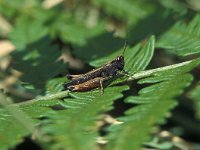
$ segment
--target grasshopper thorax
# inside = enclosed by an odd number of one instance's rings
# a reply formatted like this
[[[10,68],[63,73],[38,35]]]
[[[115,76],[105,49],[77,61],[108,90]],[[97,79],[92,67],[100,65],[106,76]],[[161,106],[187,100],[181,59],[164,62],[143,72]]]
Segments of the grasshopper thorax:
[[[117,69],[122,70],[123,70],[124,66],[124,57],[122,56],[118,56],[114,61],[114,63],[117,68]]]

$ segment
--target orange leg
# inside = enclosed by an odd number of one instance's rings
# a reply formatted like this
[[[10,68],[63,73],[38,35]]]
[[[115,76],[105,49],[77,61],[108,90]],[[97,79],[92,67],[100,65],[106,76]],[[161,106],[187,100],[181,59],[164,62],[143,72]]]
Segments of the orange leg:
[[[108,78],[98,77],[93,79],[92,79],[80,84],[68,86],[67,89],[71,91],[88,91],[96,88],[100,88],[102,94],[103,92],[102,93],[103,89],[103,82],[107,80],[108,80]]]

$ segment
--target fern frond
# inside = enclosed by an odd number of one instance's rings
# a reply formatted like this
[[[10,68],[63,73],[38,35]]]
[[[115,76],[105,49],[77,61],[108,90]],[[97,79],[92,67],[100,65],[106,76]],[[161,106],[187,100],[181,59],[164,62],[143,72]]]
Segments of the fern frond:
[[[23,137],[27,136],[32,133],[33,133],[34,129],[33,123],[32,121],[24,112],[20,111],[19,110],[18,106],[14,105],[8,105],[10,104],[10,100],[8,100],[6,96],[1,93],[0,94],[0,144],[1,142],[0,147],[1,150],[5,150],[9,149],[13,147],[17,144],[22,142],[23,141]]]
[[[180,21],[178,22],[170,29],[163,35],[160,38],[160,40],[158,40],[157,47],[166,49],[170,52],[174,53],[177,55],[182,56],[186,56],[198,53],[200,52],[200,29],[199,31],[200,25],[200,15],[198,14],[187,24],[186,22]]]
[[[200,106],[199,97],[200,88],[198,78],[193,81],[193,77],[189,72],[193,69],[194,76],[198,77],[194,68],[200,65],[200,57],[195,59],[178,63],[174,58],[173,65],[165,66],[166,62],[165,53],[160,52],[154,56],[155,46],[159,49],[165,49],[168,55],[187,56],[200,53],[200,15],[197,11],[195,0],[191,0],[186,3],[179,0],[158,1],[152,0],[102,0],[80,1],[26,0],[18,0],[12,1],[0,0],[0,30],[9,28],[8,32],[0,37],[0,92],[0,127],[0,150],[19,149],[27,144],[27,138],[44,150],[138,150],[147,146],[159,149],[169,149],[174,144],[163,145],[161,137],[153,133],[162,123],[171,130],[166,121],[166,117],[172,116],[171,120],[182,129],[185,136],[199,133],[197,118],[186,112],[187,116],[182,111],[182,107],[186,102],[187,91],[182,95],[185,88],[194,83],[196,87],[190,86],[189,98],[195,102],[185,108],[197,113],[198,118]],[[66,72],[76,74],[90,69],[89,65],[93,67],[99,67],[110,62],[123,54],[125,66],[120,72],[117,65],[108,68],[112,72],[116,72],[116,76],[110,76],[109,81],[105,81],[103,95],[98,89],[82,92],[74,92],[64,89],[63,83],[71,82],[65,76]],[[123,48],[126,34],[130,44],[124,52]],[[15,45],[11,47],[4,42],[5,38]],[[155,68],[163,57],[162,65],[166,67]],[[180,102],[180,107],[171,113],[169,112]],[[153,142],[147,142],[152,136]],[[175,101],[181,94],[180,101]],[[159,142],[154,142],[155,136]],[[105,143],[100,143],[101,137]],[[155,42],[155,35],[159,36]],[[34,99],[24,101],[30,97]],[[194,19],[190,18],[194,13]],[[188,129],[192,129],[191,133]]]
[[[65,67],[63,63],[64,62],[58,61],[59,56],[60,57],[61,53],[58,49],[58,45],[52,44],[50,39],[45,37],[34,43],[30,44],[26,49],[14,51],[12,55],[13,57],[13,62],[12,67],[22,73],[21,81],[22,81],[26,84],[30,84],[39,89],[43,89],[47,80],[50,79],[58,74],[63,71],[64,71]]]
[[[130,72],[128,73],[133,73],[144,70],[150,62],[153,56],[154,51],[155,37],[153,36],[152,35],[149,39],[144,42],[139,43],[139,44],[134,47],[127,50],[125,54],[125,71]]]
[[[77,20],[76,16],[72,15],[70,17],[65,14],[63,14],[56,19],[51,28],[51,34],[56,34],[52,36],[59,36],[62,40],[64,43],[70,42],[77,46],[82,46],[87,44],[87,40],[92,37],[95,36],[97,36],[105,32],[104,30],[105,22],[100,22],[96,23],[93,27],[89,27],[84,24],[86,24],[85,22],[77,21],[78,19]]]
[[[22,17],[18,19],[17,22],[16,28],[13,29],[10,33],[10,38],[11,40],[14,44],[17,50],[21,50],[26,48],[29,45],[27,44],[31,44],[35,42],[36,42],[42,38],[42,37],[47,36],[48,30],[49,29],[42,24],[44,23],[40,21],[42,20],[31,19],[27,17]]]
[[[199,81],[197,85],[191,92],[190,90],[189,97],[193,100],[196,113],[196,115],[199,119],[200,117],[200,83]]]
[[[108,14],[112,15],[120,19],[124,19],[125,20],[130,24],[138,23],[136,22],[141,19],[146,17],[148,15],[152,13],[154,9],[152,6],[153,5],[142,5],[142,8],[141,6],[142,2],[141,4],[140,1],[136,1],[124,0],[126,1],[118,0],[119,1],[111,0],[108,1],[104,0],[93,0],[93,3],[98,6],[102,7],[104,11]],[[119,11],[116,11],[117,10]]]
[[[129,72],[130,73],[134,73],[138,71],[144,70],[147,66],[152,58],[154,51],[155,38],[156,37],[152,36],[144,42],[142,42],[131,48],[132,47],[128,47],[125,52],[125,70]],[[116,52],[111,54],[111,55],[98,59],[97,59],[94,61],[90,62],[90,65],[95,66],[101,66],[101,65],[106,63],[110,61],[108,60],[112,60],[116,58],[117,56],[122,55],[123,51],[122,50],[124,49],[122,49]]]
[[[21,125],[22,124],[16,123],[16,119],[6,110],[2,108],[0,108],[0,122],[1,126],[0,131],[0,142],[1,140],[0,149],[3,150],[7,150],[12,147],[13,147],[19,143],[21,143],[23,141],[23,137],[28,136],[26,135],[30,134],[29,130],[28,130]]]
[[[53,149],[57,149],[67,147],[70,149],[87,149],[91,147],[96,150],[96,145],[93,140],[98,137],[98,127],[96,124],[95,120],[101,119],[102,117],[99,113],[106,112],[112,108],[113,101],[122,97],[121,92],[127,90],[128,88],[127,86],[113,87],[107,87],[103,95],[99,95],[99,91],[94,91],[81,93],[67,92],[66,91],[60,92],[63,89],[61,84],[67,80],[63,78],[58,79],[60,80],[52,80],[46,85],[47,89],[47,95],[43,97],[39,97],[34,100],[21,104],[20,108],[30,116],[33,118],[47,117],[48,119],[44,121],[42,130],[50,139],[49,143],[58,143],[51,145]],[[148,64],[152,57],[154,49],[154,35],[150,39],[145,42],[143,46],[140,44],[135,48],[127,50],[126,55],[125,53],[128,62],[125,66],[129,66],[129,71],[134,71],[143,70]],[[53,111],[48,107],[62,106],[65,109],[61,111]],[[137,62],[137,65],[133,66],[132,60],[133,61]],[[135,55],[129,55],[134,52]],[[78,144],[80,143],[85,143],[82,145]],[[60,98],[65,98],[61,101]],[[38,122],[37,120],[34,121]]]
[[[102,118],[100,114],[111,109],[114,100],[121,98],[123,96],[121,92],[126,90],[129,88],[126,86],[122,86],[120,87],[112,87],[106,88],[104,94],[100,95],[99,91],[88,92],[84,93],[71,93],[71,98],[67,98],[59,102],[62,106],[69,109],[53,112],[55,113],[46,114],[50,123],[45,125],[42,130],[45,132],[50,139],[51,149],[65,149],[65,148],[73,150],[78,150],[97,149],[97,146],[94,141],[98,136],[98,126],[95,121]]]
[[[139,96],[130,96],[124,101],[128,103],[140,104],[132,108],[125,112],[125,116],[118,119],[124,123],[120,125],[113,125],[109,127],[108,142],[107,149],[117,150],[126,149],[139,149],[143,143],[149,139],[149,134],[151,129],[154,125],[163,123],[166,117],[166,113],[170,111],[173,107],[177,105],[175,98],[182,93],[184,88],[190,84],[192,80],[192,75],[185,73],[200,63],[200,58],[191,62],[174,69],[174,68],[163,71],[159,71],[152,73],[150,77],[139,80],[138,84],[154,84],[146,87],[139,91]],[[163,76],[165,77],[163,80]]]

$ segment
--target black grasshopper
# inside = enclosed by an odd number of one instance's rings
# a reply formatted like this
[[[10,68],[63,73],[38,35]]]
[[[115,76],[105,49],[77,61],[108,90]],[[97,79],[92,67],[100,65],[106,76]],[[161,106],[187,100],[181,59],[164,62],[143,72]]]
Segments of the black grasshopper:
[[[118,74],[123,72],[125,62],[124,61],[124,53],[127,46],[127,42],[126,42],[123,50],[123,54],[117,57],[117,58],[110,62],[98,68],[88,72],[84,74],[74,75],[67,75],[67,78],[71,80],[70,82],[64,84],[64,86],[65,90],[76,91],[88,91],[96,88],[100,88],[103,93],[103,84],[104,82],[109,80],[116,76]],[[123,74],[125,74],[124,72]]]

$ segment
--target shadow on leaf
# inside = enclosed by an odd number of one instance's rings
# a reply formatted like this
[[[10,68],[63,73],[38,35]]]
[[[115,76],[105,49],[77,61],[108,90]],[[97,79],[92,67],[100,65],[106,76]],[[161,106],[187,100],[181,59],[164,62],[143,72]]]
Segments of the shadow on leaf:
[[[12,67],[22,73],[21,80],[23,82],[26,84],[31,85],[31,87],[33,87],[37,89],[44,89],[44,87],[47,81],[48,80],[52,78],[64,71],[65,67],[62,61],[57,61],[61,54],[61,51],[58,50],[58,46],[54,44],[53,45],[48,37],[45,37],[34,43],[30,44],[24,49],[20,50],[16,50],[16,51],[12,53],[13,60]]]
[[[152,35],[152,34],[158,37],[168,30],[174,23],[174,18],[175,14],[171,12],[166,14],[166,13],[162,7],[161,6],[157,6],[156,11],[148,16],[142,20],[138,22],[139,23],[135,25],[131,27],[130,26],[130,30],[128,34],[129,36],[129,40],[134,42],[135,43],[136,43],[140,41],[145,39],[148,35]]]
[[[117,38],[113,36],[113,33],[108,33],[108,32],[100,35],[91,39],[89,39],[86,45],[82,47],[76,47],[75,54],[77,56],[83,59],[87,62],[90,62],[97,59],[111,54],[115,51],[123,47],[125,42],[125,40],[121,38]]]

